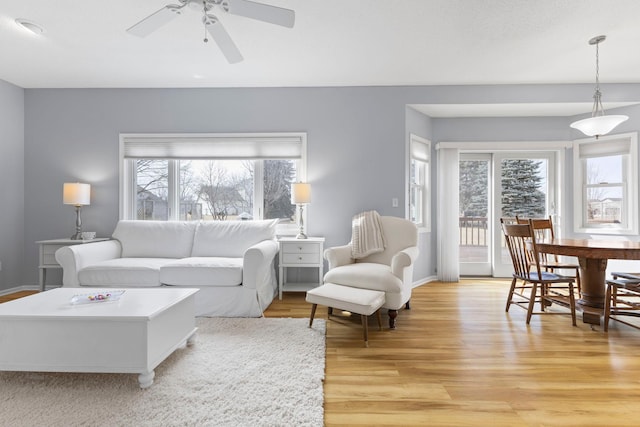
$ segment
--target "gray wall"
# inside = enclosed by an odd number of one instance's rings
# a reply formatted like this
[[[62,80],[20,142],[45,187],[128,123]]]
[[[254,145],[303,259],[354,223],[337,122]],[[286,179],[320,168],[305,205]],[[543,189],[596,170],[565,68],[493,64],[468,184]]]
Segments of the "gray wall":
[[[0,79],[0,199],[0,262],[2,263],[0,273],[0,292],[4,289],[13,288],[22,285],[24,250],[24,171],[25,166],[24,157],[24,90]]]
[[[424,103],[584,102],[590,100],[592,85],[523,85],[516,86],[288,88],[206,89],[29,89],[25,90],[24,208],[26,228],[23,237],[1,242],[3,248],[25,247],[23,284],[35,284],[37,280],[37,240],[70,236],[74,228],[73,208],[62,204],[61,195],[63,182],[81,180],[92,184],[92,202],[83,211],[84,228],[97,231],[102,236],[109,236],[118,219],[118,134],[142,132],[244,132],[303,131],[308,133],[308,178],[313,187],[313,203],[309,206],[308,231],[310,235],[324,235],[328,246],[347,243],[350,237],[350,221],[353,213],[374,208],[384,215],[404,216],[407,130],[411,128],[436,143],[440,140],[495,140],[499,137],[519,140],[568,139],[567,127],[570,120],[553,118],[499,120],[471,119],[461,121],[408,117],[406,104]],[[608,101],[640,101],[640,84],[602,86]],[[435,266],[434,235],[438,225],[434,222],[424,261],[417,269],[420,273],[431,274]],[[391,207],[391,198],[399,198],[399,208]]]
[[[432,227],[430,231],[426,232],[420,232],[418,241],[419,253],[419,258],[414,269],[414,279],[418,281],[435,277],[436,273],[436,260],[434,248],[436,247],[436,234],[433,229],[437,226],[436,221],[432,221]],[[406,111],[406,134],[405,139],[408,143],[411,134],[413,134],[431,141],[430,182],[436,183],[436,171],[434,158],[435,154],[435,148],[432,139],[432,119],[407,106]],[[436,203],[432,201],[430,214],[432,219],[435,219]],[[432,186],[432,195],[435,195],[435,187]],[[405,171],[405,179],[408,179],[408,171]],[[409,202],[405,199],[407,206]]]

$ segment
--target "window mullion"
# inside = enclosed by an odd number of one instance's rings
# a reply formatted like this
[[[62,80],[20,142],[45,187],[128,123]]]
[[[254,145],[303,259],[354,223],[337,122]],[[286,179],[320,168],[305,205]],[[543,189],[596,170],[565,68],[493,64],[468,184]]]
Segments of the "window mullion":
[[[168,160],[168,204],[169,206],[168,219],[174,221],[179,219],[180,213],[180,199],[179,195],[180,193],[179,189],[180,185],[179,179],[180,161],[178,160]]]
[[[256,219],[263,219],[264,201],[264,160],[254,160],[254,194],[253,217]]]

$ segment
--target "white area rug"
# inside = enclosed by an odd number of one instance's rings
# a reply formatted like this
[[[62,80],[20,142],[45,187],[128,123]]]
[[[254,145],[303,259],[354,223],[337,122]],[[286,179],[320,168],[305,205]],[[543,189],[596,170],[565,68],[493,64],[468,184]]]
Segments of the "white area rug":
[[[308,319],[256,318],[199,318],[195,344],[178,350],[156,368],[155,382],[150,388],[143,390],[139,388],[136,374],[95,374],[0,372],[0,426],[269,426],[323,426],[323,388],[325,348],[325,321],[316,319],[312,329],[308,329]]]

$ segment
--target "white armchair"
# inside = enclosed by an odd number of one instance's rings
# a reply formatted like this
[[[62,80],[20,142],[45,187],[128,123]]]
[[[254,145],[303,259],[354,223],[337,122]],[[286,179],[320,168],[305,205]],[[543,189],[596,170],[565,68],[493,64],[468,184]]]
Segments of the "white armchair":
[[[404,306],[409,309],[409,301],[411,297],[414,260],[418,257],[417,239],[418,235],[416,226],[410,221],[400,218],[388,216],[381,216],[380,221],[386,244],[384,251],[375,253],[359,259],[352,258],[351,245],[337,246],[328,249],[323,253],[329,264],[328,271],[324,277],[324,282],[359,288],[376,290],[385,292],[385,302],[382,307],[388,309],[390,329],[395,329],[395,321],[399,310]]]

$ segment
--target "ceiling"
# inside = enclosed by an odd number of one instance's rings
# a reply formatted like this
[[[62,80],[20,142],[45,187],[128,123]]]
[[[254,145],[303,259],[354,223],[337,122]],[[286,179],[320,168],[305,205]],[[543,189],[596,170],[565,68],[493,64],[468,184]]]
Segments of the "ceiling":
[[[204,31],[199,13],[188,8],[182,15],[145,38],[131,36],[125,30],[153,12],[177,0],[55,0],[0,0],[0,78],[23,88],[242,87],[286,87],[575,83],[593,83],[595,78],[595,48],[586,43],[591,37],[606,33],[607,39],[600,47],[600,76],[603,83],[639,83],[640,0],[259,0],[264,3],[296,10],[296,23],[292,29],[269,24],[215,10],[221,21],[245,58],[243,62],[229,65],[213,42],[203,43]],[[477,116],[479,111],[488,116],[513,115],[571,115],[590,111],[591,105],[587,98],[583,104],[514,104],[462,106],[413,106],[419,110],[436,117]],[[45,34],[36,36],[15,24],[15,18],[29,19],[45,27]]]

